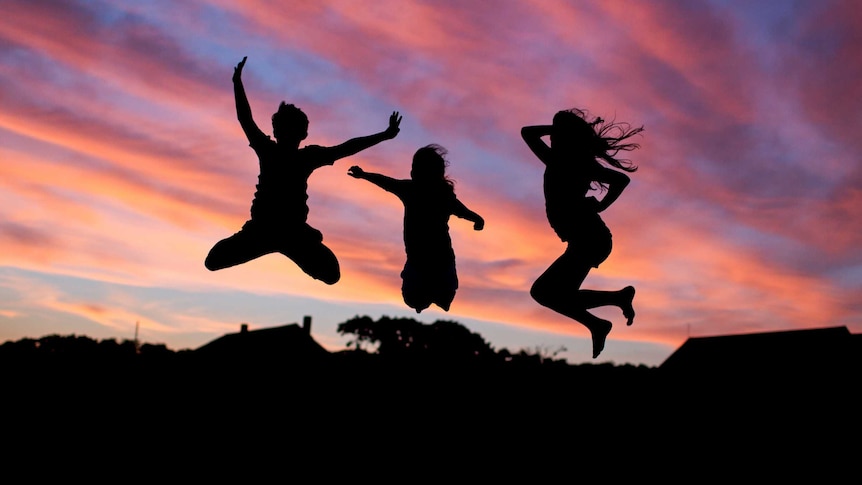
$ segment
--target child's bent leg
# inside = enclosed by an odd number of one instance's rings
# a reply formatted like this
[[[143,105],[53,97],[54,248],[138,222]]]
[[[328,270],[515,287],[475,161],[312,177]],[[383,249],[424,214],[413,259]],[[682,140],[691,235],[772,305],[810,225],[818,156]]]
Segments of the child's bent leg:
[[[594,316],[587,312],[583,312],[590,317],[591,322],[588,326],[585,322],[587,319],[586,315],[577,320],[588,327],[591,333],[593,357],[594,359],[598,357],[605,345],[606,339],[612,328],[612,323]]]
[[[413,308],[418,314],[432,305],[433,299],[428,288],[422,284],[422,280],[408,260],[401,273],[402,283],[401,290],[403,302],[409,307]]]
[[[562,313],[558,308],[570,307],[574,305],[584,308],[582,304],[577,303],[580,286],[588,274],[590,267],[576,259],[571,253],[567,252],[553,263],[532,285],[530,293],[534,300],[542,305]]]
[[[453,263],[452,268],[440,275],[433,281],[434,289],[434,293],[433,302],[442,309],[448,312],[455,297],[458,287],[458,281],[456,272]]]
[[[333,285],[340,280],[340,267],[337,259],[333,252],[321,242],[302,246],[303,247],[293,250],[282,251],[280,252],[292,260],[308,275],[329,285]]]
[[[450,286],[445,288],[441,288],[436,292],[437,294],[434,298],[434,303],[442,309],[448,312],[455,297],[457,289],[458,288]]]
[[[591,334],[593,351],[593,358],[597,357],[603,349],[608,335],[612,327],[612,323],[593,315],[586,310],[584,299],[579,297],[582,291],[588,291],[578,289],[588,274],[590,267],[577,259],[572,253],[567,252],[551,265],[534,283],[530,292],[532,297],[540,304],[572,319],[587,327]],[[593,292],[600,300],[609,298],[608,292]]]
[[[605,347],[605,343],[613,325],[611,322],[598,317],[587,311],[577,299],[573,298],[569,300],[553,298],[541,297],[541,300],[537,299],[538,302],[556,312],[566,316],[586,327],[590,332],[590,336],[593,342],[593,358],[597,358]]]
[[[265,246],[256,236],[249,232],[242,230],[235,234],[216,243],[210,251],[205,261],[205,267],[211,271],[215,271],[244,263],[274,251],[265,248]]]
[[[633,301],[635,294],[635,288],[631,286],[628,286],[619,291],[622,293],[622,303],[623,303],[620,307],[624,315],[627,319],[627,325],[631,326],[633,324],[633,320],[635,316],[635,312],[633,308]]]
[[[279,237],[279,252],[293,261],[308,275],[329,285],[333,285],[340,280],[340,267],[337,259],[333,252],[322,243],[323,237],[321,232],[306,224],[302,224],[291,228],[282,228],[283,232]]]
[[[620,308],[627,319],[627,325],[632,325],[635,314],[633,307],[633,299],[635,294],[635,290],[633,286],[628,286],[618,291],[579,290],[577,296],[584,308],[589,309],[604,306],[616,306]]]

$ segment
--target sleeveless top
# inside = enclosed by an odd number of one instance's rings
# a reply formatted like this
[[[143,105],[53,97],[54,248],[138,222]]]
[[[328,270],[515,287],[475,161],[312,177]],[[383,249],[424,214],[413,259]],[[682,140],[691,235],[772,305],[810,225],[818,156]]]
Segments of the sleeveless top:
[[[561,161],[553,159],[546,164],[544,176],[544,191],[548,221],[561,240],[565,242],[576,239],[582,239],[594,236],[604,237],[610,232],[594,207],[587,203],[586,195],[594,181],[592,174],[592,167],[589,163],[575,160],[565,160]]]

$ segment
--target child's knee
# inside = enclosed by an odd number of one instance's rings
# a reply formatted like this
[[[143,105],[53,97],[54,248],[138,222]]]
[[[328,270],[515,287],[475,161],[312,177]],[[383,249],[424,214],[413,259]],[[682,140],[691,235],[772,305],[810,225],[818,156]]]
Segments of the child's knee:
[[[317,265],[317,267],[310,270],[305,271],[314,278],[323,282],[329,285],[333,285],[340,280],[340,269],[336,261],[336,264],[321,265]]]
[[[429,307],[433,303],[431,298],[419,292],[408,289],[406,291],[402,287],[402,299],[407,306],[414,309],[418,314]]]
[[[340,272],[336,270],[334,273],[329,273],[321,275],[317,278],[321,281],[329,285],[333,285],[340,280]]]
[[[538,282],[531,287],[530,292],[531,297],[538,303],[546,307],[553,308],[558,306],[563,303],[571,301],[577,298],[576,295],[563,295],[559,287]]]
[[[547,293],[544,289],[543,285],[537,281],[531,286],[530,293],[531,297],[537,302],[544,305],[544,303],[547,299]]]
[[[223,268],[224,266],[210,253],[205,260],[204,264],[207,269],[211,271],[215,271]]]

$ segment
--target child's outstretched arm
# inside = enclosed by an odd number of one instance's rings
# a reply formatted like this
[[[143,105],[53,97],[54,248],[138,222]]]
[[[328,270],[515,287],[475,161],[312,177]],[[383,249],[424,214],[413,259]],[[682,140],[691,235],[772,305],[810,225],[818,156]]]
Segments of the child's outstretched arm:
[[[347,141],[341,144],[330,148],[330,154],[333,161],[353,155],[361,151],[371,147],[383,141],[395,138],[400,130],[400,123],[402,118],[396,110],[390,116],[389,121],[389,125],[386,130],[380,132],[372,135],[354,138]]]
[[[250,142],[264,135],[253,120],[251,109],[244,88],[241,77],[242,71],[246,61],[247,57],[244,57],[235,68],[232,80],[233,80],[237,117],[242,128],[247,137]]]
[[[538,125],[536,126],[526,126],[521,129],[521,135],[528,146],[533,152],[542,162],[546,164],[551,152],[550,148],[541,138],[544,136],[549,136],[554,128],[550,125]]]
[[[470,221],[474,223],[474,230],[481,231],[484,227],[484,219],[478,214],[467,208],[461,201],[456,199],[453,214],[458,217]]]
[[[396,184],[396,180],[390,177],[381,174],[364,171],[361,167],[353,165],[348,170],[348,175],[349,175],[355,178],[366,180],[390,192],[394,192],[394,188]]]

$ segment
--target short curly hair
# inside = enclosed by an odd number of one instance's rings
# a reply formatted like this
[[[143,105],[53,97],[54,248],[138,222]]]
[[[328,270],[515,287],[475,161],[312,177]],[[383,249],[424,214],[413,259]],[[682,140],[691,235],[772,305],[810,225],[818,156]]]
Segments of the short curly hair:
[[[288,104],[282,100],[277,112],[272,115],[272,122],[274,130],[289,133],[296,133],[307,134],[309,123],[307,115],[299,108],[292,104]]]

